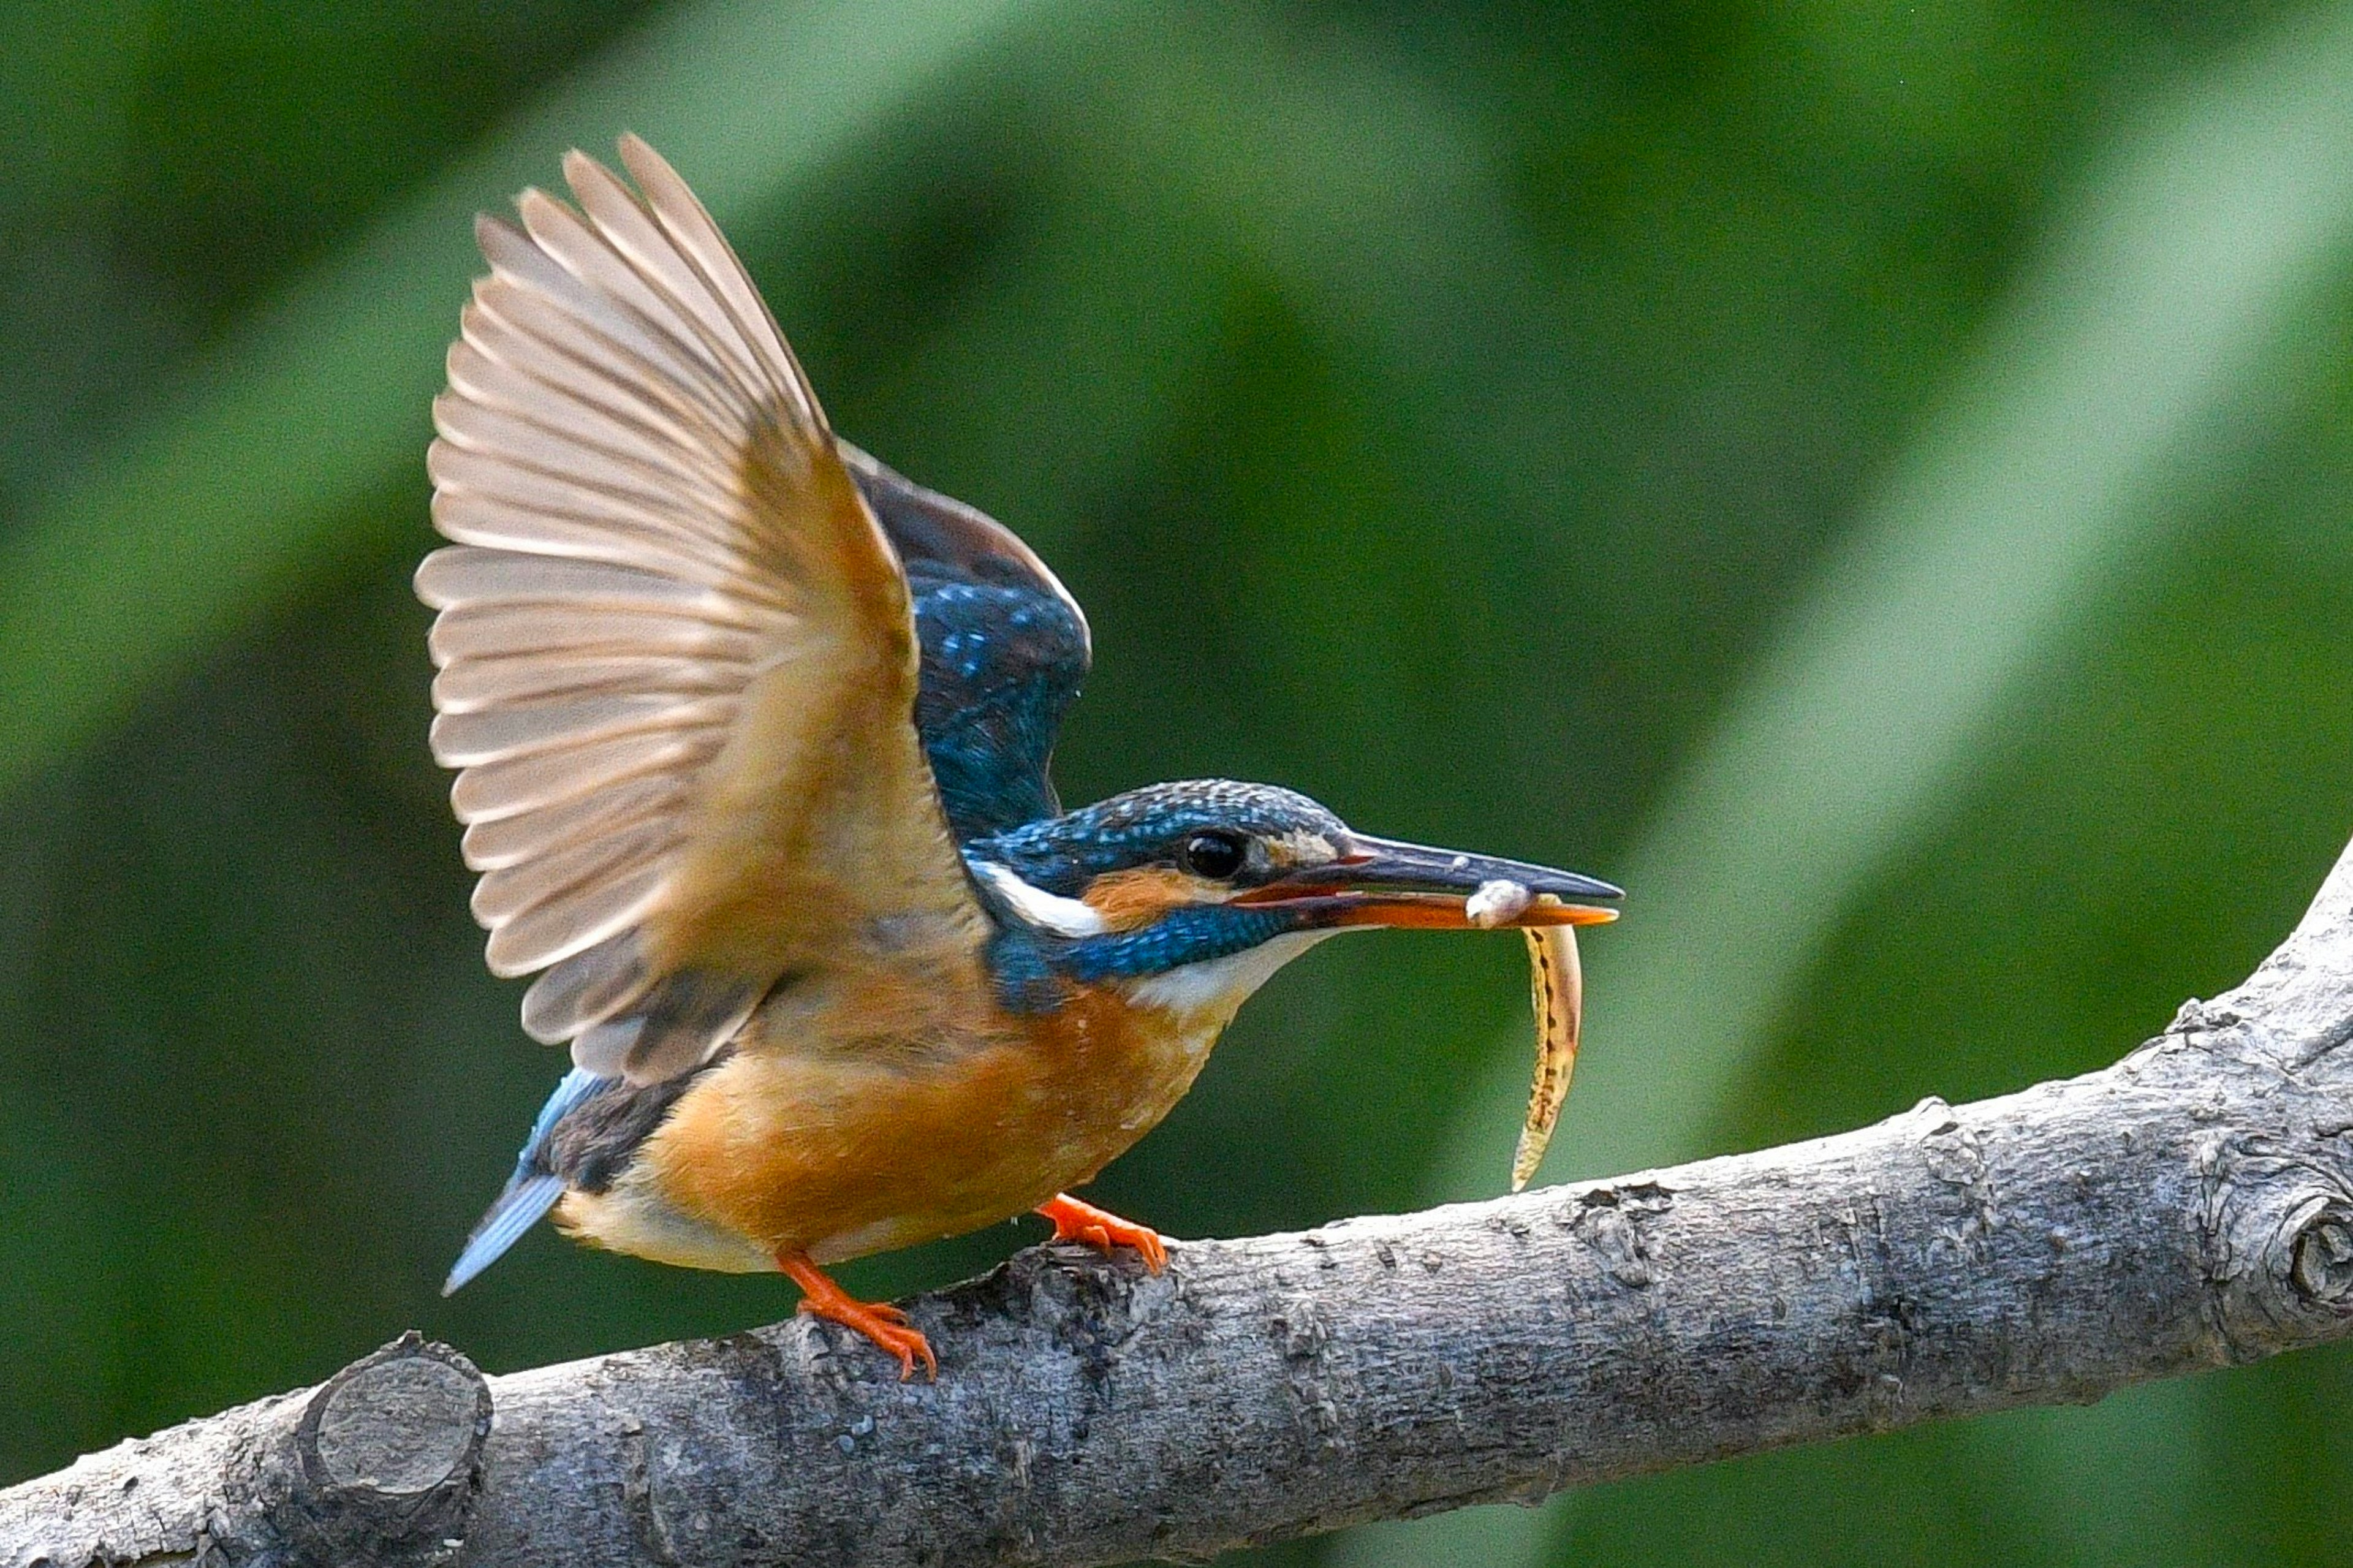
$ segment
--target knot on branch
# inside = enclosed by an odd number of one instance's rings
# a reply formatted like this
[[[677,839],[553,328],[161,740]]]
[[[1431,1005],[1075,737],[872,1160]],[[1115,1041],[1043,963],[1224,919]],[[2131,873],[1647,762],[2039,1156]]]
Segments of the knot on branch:
[[[2309,1304],[2341,1313],[2353,1312],[2353,1205],[2334,1194],[2310,1196],[2292,1216],[2284,1233],[2290,1279],[2296,1291]]]
[[[2353,1193],[2345,1172],[2305,1155],[2283,1152],[2268,1140],[2217,1136],[2200,1151],[2200,1164],[2208,1194],[2205,1208],[2210,1277],[2217,1286],[2217,1325],[2228,1360],[2246,1362],[2306,1340],[2318,1329],[2353,1320]]]

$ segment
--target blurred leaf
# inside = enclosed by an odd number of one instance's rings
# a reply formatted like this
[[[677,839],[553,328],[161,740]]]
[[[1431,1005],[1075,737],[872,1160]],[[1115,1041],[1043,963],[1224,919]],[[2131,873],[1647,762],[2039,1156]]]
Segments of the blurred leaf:
[[[555,174],[555,151],[569,143],[603,148],[617,128],[637,128],[694,170],[696,187],[723,220],[749,208],[776,208],[804,191],[817,171],[928,87],[937,73],[1039,6],[1039,0],[840,0],[812,5],[712,2],[667,17],[431,189],[345,255],[257,314],[147,435],[92,462],[0,547],[0,789],[86,734],[149,680],[341,552],[367,546],[337,526],[356,501],[422,457],[428,407],[465,279],[480,269],[469,240],[473,210],[502,207],[515,188]]]
[[[20,0],[0,13],[0,137],[11,148],[29,150],[37,155],[12,157],[0,165],[0,194],[7,202],[6,216],[0,219],[0,238],[8,238],[86,189],[113,177],[131,154],[131,103],[145,33],[153,21],[154,6],[142,0]]]

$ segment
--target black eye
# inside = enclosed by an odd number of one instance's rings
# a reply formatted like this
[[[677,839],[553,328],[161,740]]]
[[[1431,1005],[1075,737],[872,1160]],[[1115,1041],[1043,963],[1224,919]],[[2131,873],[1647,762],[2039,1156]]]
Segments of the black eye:
[[[1179,859],[1185,868],[1201,877],[1216,879],[1230,878],[1243,867],[1247,852],[1247,843],[1238,835],[1227,831],[1208,830],[1192,834],[1182,845]]]

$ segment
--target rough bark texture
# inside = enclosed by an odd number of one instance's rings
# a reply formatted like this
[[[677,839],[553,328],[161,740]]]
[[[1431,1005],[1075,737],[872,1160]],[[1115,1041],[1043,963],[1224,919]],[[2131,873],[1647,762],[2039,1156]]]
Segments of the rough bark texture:
[[[544,1564],[1096,1563],[1185,1554],[1487,1500],[1535,1500],[1564,1486],[1968,1412],[2096,1397],[2125,1384],[2345,1337],[2353,1323],[2353,851],[2293,938],[2235,993],[2183,1007],[2169,1029],[2108,1070],[1957,1109],[1933,1100],[1879,1126],[1802,1145],[1406,1216],[1355,1219],[1301,1235],[1178,1245],[1162,1279],[1069,1249],[1032,1249],[987,1277],[910,1304],[942,1359],[940,1382],[899,1384],[891,1363],[839,1330],[807,1321],[484,1380],[456,1353],[406,1338],[323,1384],[129,1443],[0,1494],[0,1563],[69,1565],[153,1560]]]

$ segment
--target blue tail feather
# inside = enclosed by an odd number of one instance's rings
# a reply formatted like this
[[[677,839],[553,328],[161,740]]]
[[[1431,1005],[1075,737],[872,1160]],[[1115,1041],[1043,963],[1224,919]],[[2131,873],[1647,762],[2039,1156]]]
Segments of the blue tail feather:
[[[494,1262],[557,1203],[566,1187],[565,1178],[549,1172],[540,1160],[545,1144],[558,1121],[586,1100],[617,1079],[575,1068],[562,1079],[537,1116],[508,1184],[476,1226],[441,1289],[445,1297],[458,1290]]]
[[[476,1227],[441,1289],[444,1297],[453,1294],[495,1261],[562,1197],[565,1184],[563,1178],[549,1173],[512,1179]]]

